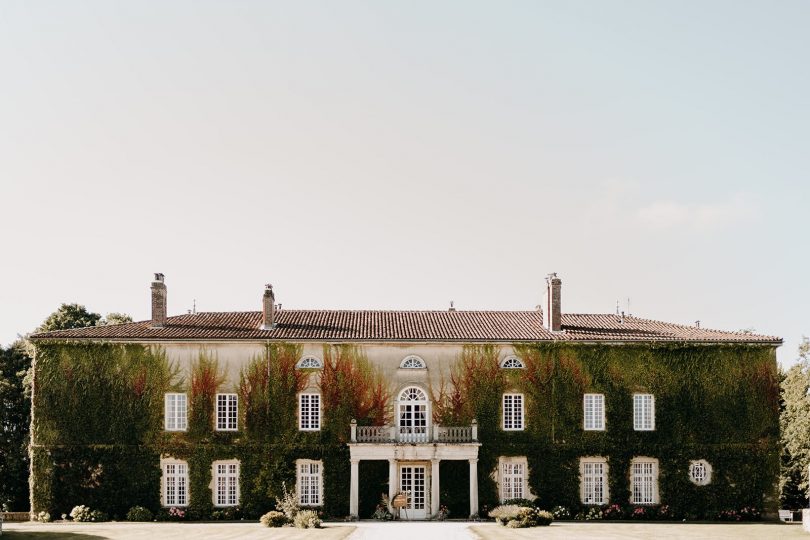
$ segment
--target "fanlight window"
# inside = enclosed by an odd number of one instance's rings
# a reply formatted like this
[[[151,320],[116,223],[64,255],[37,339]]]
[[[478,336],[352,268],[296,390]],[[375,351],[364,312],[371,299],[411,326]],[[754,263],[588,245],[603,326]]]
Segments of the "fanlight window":
[[[320,369],[324,367],[321,360],[313,356],[306,356],[301,359],[298,363],[297,367],[301,369]]]
[[[515,356],[509,356],[503,360],[501,364],[501,368],[506,369],[521,369],[525,368],[524,364],[520,359]]]
[[[409,387],[402,392],[400,396],[400,401],[427,401],[426,395],[421,389],[414,387]]]
[[[405,358],[401,363],[400,368],[407,369],[425,369],[425,364],[423,360],[419,357],[414,355],[410,355]]]

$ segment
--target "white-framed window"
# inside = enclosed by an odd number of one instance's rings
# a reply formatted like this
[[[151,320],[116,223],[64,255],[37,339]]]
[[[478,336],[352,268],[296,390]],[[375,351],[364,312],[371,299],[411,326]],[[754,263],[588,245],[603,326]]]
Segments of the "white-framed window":
[[[608,468],[606,460],[600,457],[589,457],[580,459],[581,491],[581,500],[583,504],[590,505],[601,505],[608,504],[609,499],[608,492]]]
[[[323,465],[321,461],[306,460],[302,459],[296,461],[297,469],[297,482],[296,482],[299,504],[303,506],[319,506],[323,504],[323,499],[322,495],[323,491]]]
[[[524,398],[523,394],[507,393],[503,395],[503,430],[524,430]]]
[[[500,498],[501,502],[518,498],[526,498],[527,464],[527,459],[522,456],[518,457],[499,457],[499,476]]]
[[[238,422],[238,396],[234,393],[220,394],[216,394],[216,429],[220,431],[236,431]]]
[[[316,431],[320,430],[320,394],[314,393],[303,393],[299,395],[299,429],[303,431]]]
[[[213,491],[214,505],[219,507],[230,506],[235,506],[239,504],[239,480],[240,466],[238,461],[234,460],[228,461],[217,461],[213,463],[213,477],[214,489]]]
[[[584,420],[584,430],[605,430],[605,419],[604,398],[604,394],[584,394],[583,404]]]
[[[503,359],[500,365],[501,368],[506,369],[521,369],[525,368],[524,363],[517,356],[511,355]]]
[[[426,365],[423,359],[418,356],[414,355],[409,355],[404,358],[401,363],[400,366],[401,369],[425,369]]]
[[[641,505],[658,504],[658,460],[650,458],[639,457],[635,458],[631,461],[631,503]]]
[[[633,407],[634,429],[638,431],[651,431],[655,429],[655,407],[654,396],[651,394],[633,394]]]
[[[170,459],[162,460],[162,505],[166,507],[183,507],[188,505],[189,498],[188,493],[188,464],[184,461]]]
[[[164,405],[165,431],[186,431],[187,427],[187,397],[185,393],[167,393],[164,397]]]
[[[707,485],[711,482],[712,470],[711,465],[705,460],[695,460],[690,462],[689,469],[689,478],[691,482],[699,486],[703,486]]]
[[[301,369],[322,369],[323,365],[322,361],[318,358],[312,355],[308,355],[301,358],[297,364],[297,367]]]

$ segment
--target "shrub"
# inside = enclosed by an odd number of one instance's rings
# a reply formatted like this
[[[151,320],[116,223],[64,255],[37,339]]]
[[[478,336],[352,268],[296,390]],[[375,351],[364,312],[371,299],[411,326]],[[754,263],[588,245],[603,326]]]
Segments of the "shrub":
[[[382,494],[380,501],[376,507],[372,517],[374,519],[382,521],[387,521],[392,520],[394,516],[392,514],[389,510],[389,498],[386,494]]]
[[[242,515],[242,509],[238,506],[232,506],[224,508],[218,510],[214,510],[211,514],[211,519],[219,521],[224,520],[229,521],[236,520],[240,519]]]
[[[615,520],[622,519],[624,515],[624,512],[620,505],[616,504],[612,504],[604,509],[602,512],[602,518],[608,520],[612,519]]]
[[[495,518],[498,523],[509,528],[523,528],[550,525],[553,521],[554,517],[552,513],[547,511],[541,510],[531,507],[512,505],[502,505],[490,511],[489,515]]]
[[[109,519],[108,515],[104,512],[100,510],[92,510],[90,513],[90,522],[101,522],[108,521]]]
[[[140,522],[145,522],[152,521],[154,516],[150,510],[144,507],[140,506],[135,506],[130,508],[126,516],[127,521]]]
[[[572,515],[568,508],[561,506],[556,506],[551,510],[554,519],[560,520],[564,520],[571,519]]]
[[[84,505],[78,505],[73,508],[70,513],[70,517],[77,522],[87,522],[91,521],[91,512],[90,508]]]
[[[260,520],[259,520],[261,524],[267,527],[281,527],[289,523],[289,521],[283,512],[275,511],[271,511],[261,516]]]
[[[515,498],[506,500],[502,503],[503,505],[512,506],[526,507],[533,508],[535,507],[535,503],[533,501],[523,498]]]
[[[37,521],[44,522],[50,522],[51,520],[51,516],[48,512],[44,511],[40,511],[35,517],[36,522]]]
[[[291,492],[287,492],[286,483],[282,483],[282,492],[283,494],[281,498],[276,498],[276,504],[277,510],[282,512],[286,517],[289,522],[294,522],[295,519],[300,510],[297,498],[295,495],[295,488]]]
[[[310,529],[321,528],[321,520],[316,511],[310,510],[303,510],[298,512],[293,521],[294,526],[297,528],[303,528]]]

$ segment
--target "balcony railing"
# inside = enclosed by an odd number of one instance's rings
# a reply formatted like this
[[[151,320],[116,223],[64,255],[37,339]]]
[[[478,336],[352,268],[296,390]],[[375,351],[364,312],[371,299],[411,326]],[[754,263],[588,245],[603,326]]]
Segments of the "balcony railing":
[[[477,429],[477,423],[474,419],[470,426],[446,426],[434,425],[430,427],[364,426],[358,426],[355,420],[351,421],[351,443],[393,443],[416,444],[443,443],[466,443],[477,442],[478,438]]]

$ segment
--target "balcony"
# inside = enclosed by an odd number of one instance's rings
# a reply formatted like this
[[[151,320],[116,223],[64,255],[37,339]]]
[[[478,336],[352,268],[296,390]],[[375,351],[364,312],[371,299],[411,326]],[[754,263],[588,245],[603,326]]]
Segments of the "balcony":
[[[444,426],[436,425],[420,428],[388,426],[358,426],[356,421],[352,420],[351,427],[351,443],[400,444],[465,443],[478,443],[477,423],[474,419],[470,426]]]

